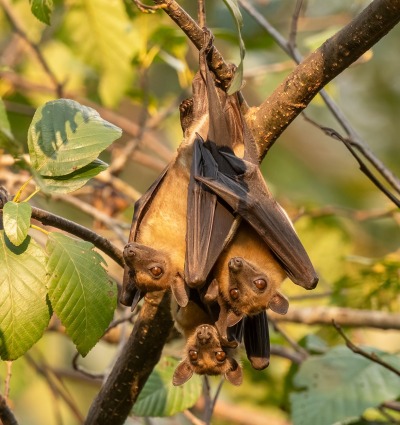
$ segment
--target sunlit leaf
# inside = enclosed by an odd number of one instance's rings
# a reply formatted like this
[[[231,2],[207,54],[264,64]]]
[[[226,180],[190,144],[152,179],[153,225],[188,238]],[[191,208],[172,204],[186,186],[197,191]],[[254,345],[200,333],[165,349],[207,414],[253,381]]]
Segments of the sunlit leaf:
[[[354,353],[344,346],[337,346],[324,355],[318,356],[310,356],[301,366],[299,371],[293,383],[302,390],[291,395],[293,425],[323,425],[332,424],[352,418],[360,417],[366,409],[380,405],[384,401],[393,400],[400,396],[399,376],[380,365]],[[373,349],[376,354],[400,371],[400,356],[392,355]]]
[[[32,209],[30,205],[26,202],[18,203],[10,201],[4,205],[3,212],[3,223],[5,232],[7,236],[12,243],[17,246],[23,242],[27,236],[28,231],[30,227],[30,222]]]
[[[94,161],[102,151],[121,135],[121,129],[102,119],[94,109],[82,105],[72,100],[62,99],[49,102],[37,110],[30,126],[28,136],[28,145],[33,167],[43,176],[54,177],[65,176],[78,170]]]
[[[30,0],[31,6],[31,10],[35,17],[45,24],[50,25],[50,20],[53,7],[53,0]]]
[[[43,192],[50,193],[67,193],[72,192],[82,187],[89,180],[97,175],[101,172],[107,169],[108,165],[100,160],[96,160],[80,169],[70,174],[63,176],[51,178],[52,177],[43,177],[39,175],[34,175],[38,183]]]
[[[49,256],[48,267],[49,279],[48,287],[50,301],[53,308],[81,355],[85,356],[101,337],[112,319],[116,305],[116,285],[111,283],[104,268],[102,267],[103,259],[98,253],[93,250],[94,246],[90,242],[79,241],[58,233],[50,233],[46,247]]]
[[[173,386],[172,381],[173,374],[180,361],[170,357],[167,357],[162,359],[153,371],[140,394],[138,399],[133,408],[132,413],[137,416],[148,417],[162,417],[174,415],[193,406],[200,397],[202,389],[202,382],[199,376],[195,375],[187,382],[181,386]]]
[[[122,97],[123,93],[130,87],[134,70],[131,64],[134,55],[142,46],[142,35],[147,31],[147,27],[138,27],[133,25],[126,13],[123,2],[115,0],[78,0],[73,3],[65,19],[66,32],[76,46],[77,54],[90,65],[100,70],[99,89],[102,102],[108,106],[115,106]]]
[[[42,249],[28,236],[21,245],[17,247],[8,241],[3,231],[0,231],[0,262],[1,266],[0,279],[0,355],[3,360],[13,360],[21,356],[36,342],[40,339],[50,320],[50,308],[46,299],[46,256]]]

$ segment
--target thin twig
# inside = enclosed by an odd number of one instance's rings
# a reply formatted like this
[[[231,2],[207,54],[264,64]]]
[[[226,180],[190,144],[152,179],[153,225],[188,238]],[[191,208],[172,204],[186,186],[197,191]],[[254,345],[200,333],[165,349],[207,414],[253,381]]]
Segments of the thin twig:
[[[184,410],[186,411],[183,411],[184,416],[194,425],[206,425],[206,423],[198,418],[189,410]]]
[[[359,164],[359,168],[370,180],[379,190],[383,193],[396,205],[400,208],[400,199],[398,198],[385,187],[375,176],[369,169],[365,163],[361,159],[358,154],[353,147],[351,142],[343,137],[336,131],[328,127],[321,126],[303,113],[303,115],[308,122],[315,126],[319,128],[327,135],[333,138],[342,142],[347,148]]]
[[[87,228],[62,217],[59,216],[38,208],[32,206],[32,218],[33,218],[41,222],[42,224],[58,228],[74,235],[86,241],[92,242],[95,246],[106,254],[122,267],[124,267],[124,261],[122,251],[119,249],[107,239]]]
[[[81,200],[74,196],[62,194],[52,195],[52,199],[56,200],[60,200],[66,203],[70,204],[101,222],[116,234],[119,239],[123,244],[127,244],[127,237],[122,230],[119,222],[111,217],[95,208],[91,205]]]
[[[12,374],[12,368],[13,362],[9,361],[6,362],[7,367],[7,371],[5,381],[5,386],[4,393],[6,400],[7,402],[9,398],[10,389],[10,386]]]
[[[198,25],[199,23],[200,28],[204,28],[206,25],[206,17],[205,4],[205,0],[197,0],[198,2]]]
[[[276,332],[281,334],[284,339],[288,342],[291,347],[303,357],[303,360],[307,358],[309,355],[308,351],[304,348],[302,347],[292,338],[277,324],[275,320],[274,320],[269,317],[269,320],[272,324]]]
[[[296,351],[290,350],[286,347],[274,344],[271,344],[270,351],[271,355],[273,355],[287,359],[296,364],[301,364],[305,359],[303,355]]]
[[[341,327],[341,326],[336,323],[335,320],[332,320],[332,324],[345,341],[348,348],[356,354],[358,354],[384,367],[394,373],[400,377],[400,370],[396,368],[390,364],[381,359],[379,356],[374,353],[369,353],[365,351],[351,342],[349,338],[346,336]]]
[[[369,310],[361,310],[349,308],[320,306],[314,306],[302,308],[291,307],[285,315],[280,315],[269,310],[268,317],[278,322],[286,322],[299,323],[309,325],[331,325],[333,319],[343,326],[384,329],[393,329],[400,330],[400,314]]]
[[[72,360],[72,363],[73,369],[89,378],[97,380],[103,380],[105,375],[104,373],[98,373],[90,372],[77,363],[80,356],[79,351],[78,353],[77,351]]]
[[[216,404],[220,393],[223,385],[225,381],[225,378],[222,376],[219,383],[215,394],[213,398],[211,407],[210,416],[210,421]]]
[[[297,43],[296,41],[297,35],[298,22],[303,3],[303,0],[297,0],[296,2],[295,9],[292,16],[290,33],[287,45],[291,52],[295,51]]]
[[[153,13],[158,10],[161,9],[162,9],[166,6],[164,4],[154,5],[150,6],[143,3],[139,0],[132,0],[133,2],[138,8],[141,12],[146,13]]]
[[[84,419],[76,405],[69,394],[60,384],[63,386],[62,380],[61,382],[57,376],[57,382],[46,364],[39,364],[35,361],[31,355],[25,353],[25,358],[30,365],[35,369],[37,373],[43,376],[52,392],[56,395],[62,398],[76,418],[81,424],[84,420]]]
[[[31,40],[29,38],[16,17],[8,0],[0,0],[0,5],[2,5],[6,16],[10,23],[15,33],[19,35],[26,43],[29,46],[44,70],[54,85],[57,97],[62,98],[63,96],[63,84],[60,83],[55,75],[52,70],[51,70],[38,45]]]

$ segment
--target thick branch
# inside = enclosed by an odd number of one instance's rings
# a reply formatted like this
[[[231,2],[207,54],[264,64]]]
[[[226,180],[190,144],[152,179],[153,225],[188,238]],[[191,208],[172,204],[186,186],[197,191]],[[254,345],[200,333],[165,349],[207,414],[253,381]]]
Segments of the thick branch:
[[[105,253],[122,267],[124,267],[124,259],[121,251],[107,239],[85,227],[59,216],[38,208],[32,206],[32,217],[45,225],[52,226],[70,233],[84,240],[92,243],[99,249]]]
[[[141,310],[132,333],[108,378],[92,405],[84,425],[121,425],[125,423],[126,418],[144,385],[148,377],[160,358],[162,349],[173,325],[170,310],[170,297],[169,293],[158,292],[146,295],[144,304]]]
[[[276,140],[289,125],[311,101],[325,85],[347,68],[391,30],[400,20],[400,0],[375,0],[346,26],[329,39],[319,48],[311,54],[301,63],[293,71],[260,107],[253,111],[250,121],[254,135],[259,144],[260,150],[264,155]]]
[[[4,397],[0,394],[0,420],[3,425],[18,425],[18,423],[12,412],[8,406],[6,401]]]
[[[271,312],[267,314],[276,321],[292,322],[310,325],[332,325],[332,320],[343,326],[360,327],[367,327],[383,329],[393,329],[400,330],[400,315],[391,313],[368,310],[358,310],[349,308],[333,307],[322,307],[294,308],[291,307],[285,315],[281,315]]]

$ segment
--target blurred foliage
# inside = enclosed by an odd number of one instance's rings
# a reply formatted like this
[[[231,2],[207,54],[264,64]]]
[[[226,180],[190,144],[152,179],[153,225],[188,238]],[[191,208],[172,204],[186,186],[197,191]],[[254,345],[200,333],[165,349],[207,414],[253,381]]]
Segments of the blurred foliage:
[[[287,281],[282,290],[292,299],[291,306],[331,305],[399,312],[399,292],[400,246],[399,213],[390,202],[359,170],[355,161],[341,143],[328,137],[299,117],[282,136],[265,158],[261,168],[275,196],[296,221],[295,226],[321,277],[320,284],[314,292],[321,298],[296,300],[305,291]],[[177,106],[182,99],[189,96],[191,80],[197,68],[197,52],[175,24],[161,11],[154,14],[142,14],[129,0],[54,0],[50,26],[46,26],[32,14],[31,7],[46,6],[46,1],[7,0],[19,24],[31,41],[37,44],[57,81],[63,85],[64,95],[96,108],[106,108],[140,126],[165,114],[153,134],[171,154],[180,143],[181,135]],[[400,56],[396,55],[400,31],[398,26],[357,63],[329,84],[328,91],[356,129],[383,163],[398,176],[400,171],[398,135],[400,131]],[[54,85],[32,49],[15,35],[4,11],[0,7],[0,97],[4,102],[7,118],[0,102],[0,153],[27,151],[26,135],[36,107],[57,97]],[[295,66],[264,30],[242,10],[244,24],[241,32],[246,48],[243,94],[250,105],[259,105]],[[293,387],[293,378],[298,368],[285,359],[273,357],[267,371],[255,372],[244,359],[246,377],[241,388],[224,387],[222,398],[243,406],[244,411],[268,411],[267,419],[282,418],[280,407],[289,410],[288,393]],[[21,423],[29,425],[60,423],[60,415],[66,425],[80,423],[39,375],[28,359],[22,358],[14,362],[10,397]],[[369,4],[367,0],[325,2],[321,0],[307,0],[307,10],[300,15],[297,44],[304,56]],[[222,0],[207,2],[207,23],[216,37],[216,44],[227,60],[239,63],[240,57],[235,22]],[[59,374],[71,372],[72,343],[62,336],[46,332],[44,337],[29,354],[37,360],[50,364]],[[328,327],[287,325],[284,330],[313,353],[317,348],[339,343],[337,333]],[[294,0],[253,0],[253,4],[285,37],[289,36]],[[137,162],[130,157],[119,177],[143,193],[160,171]],[[78,380],[76,374],[70,373],[66,385],[82,412],[86,412],[99,385]],[[102,371],[108,367],[117,351],[115,347],[100,342],[88,356],[86,367]],[[43,197],[35,201],[88,226],[96,226],[92,218],[57,201],[52,202]],[[307,114],[323,125],[342,131],[320,99],[316,98],[307,109]],[[101,156],[110,164],[131,139],[131,135],[125,135]],[[391,352],[393,346],[385,339],[371,339],[354,331],[359,341]],[[139,133],[137,151],[166,162],[159,150],[149,147]],[[7,182],[8,171],[14,180],[24,173],[0,165],[0,184]],[[180,4],[192,15],[196,17],[196,1],[182,0]],[[130,207],[114,213],[128,224],[133,211]],[[374,414],[358,424],[384,423],[385,418]],[[272,343],[288,345],[280,334],[271,332]],[[79,196],[91,201],[93,185]],[[179,357],[179,351],[172,346],[165,348]],[[231,423],[216,417],[214,423]],[[43,8],[44,20],[48,19],[48,9]],[[1,375],[6,376],[6,366],[2,364]],[[122,278],[118,268],[114,274]]]

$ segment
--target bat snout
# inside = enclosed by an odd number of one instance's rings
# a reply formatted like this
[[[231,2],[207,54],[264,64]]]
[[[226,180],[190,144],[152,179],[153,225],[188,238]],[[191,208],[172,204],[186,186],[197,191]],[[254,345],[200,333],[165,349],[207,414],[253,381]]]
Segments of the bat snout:
[[[228,266],[231,271],[236,272],[240,271],[243,267],[243,259],[240,257],[235,257],[229,260]]]
[[[202,325],[198,328],[197,335],[197,339],[200,344],[204,345],[208,343],[211,339],[212,337],[212,333],[210,327],[207,325]]]
[[[123,254],[125,258],[130,258],[135,256],[135,249],[133,245],[129,243],[130,244],[125,245],[124,249]]]

